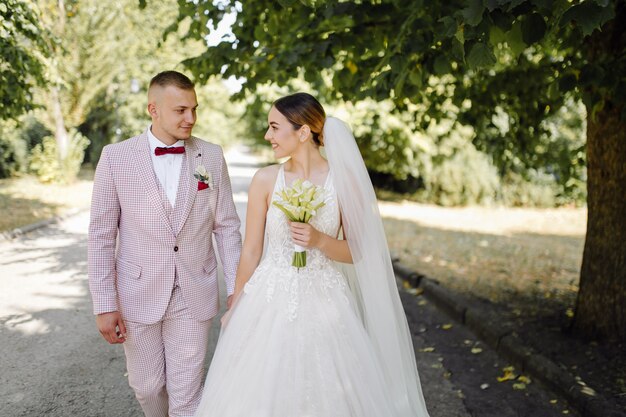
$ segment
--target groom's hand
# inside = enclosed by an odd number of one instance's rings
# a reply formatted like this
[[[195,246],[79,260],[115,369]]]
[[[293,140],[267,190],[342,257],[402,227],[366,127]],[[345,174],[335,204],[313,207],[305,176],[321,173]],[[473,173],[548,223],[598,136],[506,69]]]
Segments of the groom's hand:
[[[124,343],[126,339],[126,329],[120,313],[116,311],[114,312],[104,313],[96,316],[96,320],[97,326],[102,336],[111,344],[115,344]]]
[[[231,295],[227,297],[227,310],[231,310],[230,309],[232,306],[234,297],[235,296]]]

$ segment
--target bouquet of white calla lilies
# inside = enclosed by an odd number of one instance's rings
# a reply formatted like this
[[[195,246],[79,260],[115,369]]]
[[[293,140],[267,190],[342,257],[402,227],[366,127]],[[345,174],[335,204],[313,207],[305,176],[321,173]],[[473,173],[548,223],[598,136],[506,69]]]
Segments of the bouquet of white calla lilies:
[[[291,186],[275,192],[279,199],[272,203],[284,213],[290,221],[304,223],[308,223],[317,212],[317,210],[325,205],[323,188],[314,184],[307,180],[297,179]],[[293,249],[295,250],[292,262],[292,266],[299,268],[306,266],[306,253],[305,248],[295,244]]]

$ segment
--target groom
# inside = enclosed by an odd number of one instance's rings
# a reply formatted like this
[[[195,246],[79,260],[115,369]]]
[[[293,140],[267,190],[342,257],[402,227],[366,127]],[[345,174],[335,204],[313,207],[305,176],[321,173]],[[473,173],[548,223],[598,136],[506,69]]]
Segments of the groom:
[[[193,415],[201,397],[205,357],[211,320],[218,312],[217,262],[212,241],[213,235],[223,266],[229,306],[234,288],[235,274],[241,246],[240,221],[236,212],[227,167],[220,147],[191,136],[196,119],[197,101],[193,83],[182,73],[166,71],[156,75],[150,82],[147,108],[152,120],[151,126],[141,135],[104,147],[95,174],[89,231],[89,280],[97,326],[103,337],[111,344],[122,343],[126,354],[129,382],[147,417],[180,417]]]

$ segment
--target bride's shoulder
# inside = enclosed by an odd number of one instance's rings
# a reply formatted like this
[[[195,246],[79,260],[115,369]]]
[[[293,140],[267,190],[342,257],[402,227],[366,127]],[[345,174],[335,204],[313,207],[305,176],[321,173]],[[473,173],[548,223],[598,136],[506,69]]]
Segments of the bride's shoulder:
[[[252,181],[252,185],[254,186],[272,189],[273,187],[280,169],[281,164],[276,164],[263,167],[258,170],[253,177]]]

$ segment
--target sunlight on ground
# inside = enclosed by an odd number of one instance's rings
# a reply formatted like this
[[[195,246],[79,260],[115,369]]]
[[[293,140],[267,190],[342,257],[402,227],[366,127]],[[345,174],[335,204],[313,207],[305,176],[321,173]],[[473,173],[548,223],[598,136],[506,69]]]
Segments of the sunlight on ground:
[[[450,208],[406,202],[402,203],[380,202],[380,208],[391,252],[400,259],[403,264],[458,291],[465,292],[497,302],[514,303],[520,299],[520,294],[536,299],[559,299],[567,303],[571,303],[577,291],[586,224],[586,208],[539,209],[519,208],[488,208],[482,207]]]
[[[500,235],[515,233],[532,233],[565,236],[584,236],[586,229],[587,208],[560,208],[550,209],[491,207],[444,207],[406,202],[401,203],[385,202],[380,202],[379,205],[382,216],[402,220],[409,220],[430,227],[434,227],[449,230],[470,231]]]
[[[46,333],[59,330],[51,328],[46,321],[35,317],[39,312],[54,310],[72,310],[87,296],[86,275],[86,229],[80,225],[85,223],[84,218],[89,213],[84,213],[66,220],[62,224],[37,232],[37,236],[9,241],[0,241],[0,250],[4,254],[0,263],[2,271],[2,290],[0,294],[0,317],[6,327],[27,335]]]

